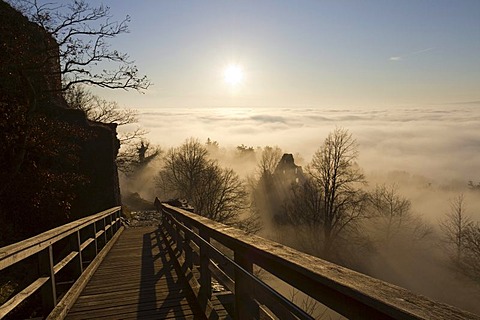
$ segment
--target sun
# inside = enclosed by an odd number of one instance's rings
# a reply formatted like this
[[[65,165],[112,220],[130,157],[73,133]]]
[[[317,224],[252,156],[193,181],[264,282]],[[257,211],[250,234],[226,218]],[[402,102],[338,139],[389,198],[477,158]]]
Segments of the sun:
[[[244,73],[242,68],[240,65],[232,64],[227,66],[224,70],[224,79],[225,83],[231,86],[236,86],[242,83],[244,79]]]

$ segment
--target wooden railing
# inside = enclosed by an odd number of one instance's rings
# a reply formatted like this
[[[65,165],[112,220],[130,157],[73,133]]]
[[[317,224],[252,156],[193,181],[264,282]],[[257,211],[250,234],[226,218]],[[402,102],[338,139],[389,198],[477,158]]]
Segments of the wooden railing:
[[[36,236],[0,249],[0,271],[16,265],[27,259],[37,256],[37,259],[33,260],[38,268],[38,276],[26,287],[0,306],[0,320],[34,294],[40,292],[42,303],[42,314],[52,319],[62,318],[63,312],[61,307],[76,299],[76,287],[80,282],[85,283],[96,268],[98,262],[114,241],[119,235],[123,229],[120,219],[120,213],[121,207],[115,207],[99,213],[85,217],[67,224],[45,232]],[[68,284],[72,285],[68,293],[62,293],[61,300],[57,291],[59,284],[56,280],[61,272],[73,278],[68,281],[62,281],[62,285]]]
[[[480,319],[478,316],[445,304],[436,302],[393,285],[295,250],[277,243],[210,220],[196,214],[162,203],[163,225],[173,242],[171,249],[178,261],[208,318],[215,318],[214,300],[220,297],[212,293],[212,277],[224,286],[231,297],[233,308],[226,308],[235,319],[266,319],[276,317],[280,319],[313,319],[311,316],[270,287],[254,275],[254,267],[262,269],[347,318],[356,319]]]

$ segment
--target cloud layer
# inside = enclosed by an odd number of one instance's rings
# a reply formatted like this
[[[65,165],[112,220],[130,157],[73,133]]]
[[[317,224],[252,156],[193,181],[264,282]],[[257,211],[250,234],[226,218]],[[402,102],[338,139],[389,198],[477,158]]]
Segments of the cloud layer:
[[[242,144],[255,147],[269,145],[277,145],[288,153],[300,153],[306,161],[310,161],[311,157],[321,144],[329,132],[337,126],[348,128],[358,141],[360,154],[359,163],[368,172],[401,170],[439,180],[480,180],[480,130],[480,106],[476,104],[470,105],[456,105],[417,108],[375,109],[345,109],[289,108],[214,108],[152,109],[142,110],[140,124],[150,131],[149,138],[153,143],[166,147],[177,146],[189,137],[195,137],[205,142],[208,138],[218,141],[222,147],[234,147]]]

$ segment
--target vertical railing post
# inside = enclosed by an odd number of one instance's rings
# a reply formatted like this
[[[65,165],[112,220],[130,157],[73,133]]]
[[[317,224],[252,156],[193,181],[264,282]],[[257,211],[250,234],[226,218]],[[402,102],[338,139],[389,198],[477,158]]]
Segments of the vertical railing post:
[[[107,230],[107,219],[106,217],[102,219],[101,220],[103,224],[103,231],[104,229],[103,236],[104,242],[103,246],[107,246],[106,245],[108,241]]]
[[[119,230],[121,226],[121,210],[117,210],[119,211],[116,211],[115,215],[116,223],[116,230]]]
[[[122,224],[121,223],[121,214],[122,212],[120,208],[116,213],[115,215],[117,227],[117,230],[119,230]]]
[[[112,225],[112,234],[115,234],[118,229],[117,222],[118,224],[117,217],[117,212],[119,211],[115,211],[111,216],[112,222],[114,221],[114,223]]]
[[[112,227],[113,229],[112,222],[112,214],[110,214],[106,217],[108,225],[107,223],[108,227],[108,240],[110,240],[113,236],[113,232]]]
[[[76,280],[83,272],[83,260],[82,256],[81,245],[80,230],[77,231],[70,235],[70,250],[78,252],[78,254],[76,258],[72,261],[73,265],[73,272]]]
[[[55,307],[57,303],[56,294],[56,287],[54,270],[53,255],[53,250],[51,245],[45,249],[38,253],[38,260],[39,272],[40,276],[46,276],[50,279],[42,286],[41,291],[41,296],[43,312],[46,316]]]
[[[211,272],[209,268],[210,259],[209,254],[209,249],[208,245],[201,241],[200,240],[199,246],[200,244],[200,281],[199,279],[200,287],[200,296],[201,298],[200,303],[205,306],[207,301],[211,299],[212,292],[211,285]],[[202,229],[200,229],[199,232],[200,237],[207,242],[210,242],[210,238],[209,234]]]
[[[117,212],[117,219],[118,217],[117,225],[118,223],[117,229],[121,229],[120,228],[122,224],[121,219],[122,215],[122,211],[120,210],[118,211]]]
[[[82,254],[82,263],[84,263],[83,267],[94,259],[98,253],[98,246],[96,236],[96,223],[94,222],[89,225],[85,227],[86,239],[93,239],[92,243],[89,244]]]
[[[92,225],[93,226],[92,228],[94,243],[94,255],[91,260],[97,256],[98,252],[98,240],[96,235],[97,231],[96,222],[93,222]]]
[[[253,317],[256,313],[253,300],[251,298],[252,288],[248,285],[249,279],[242,271],[235,267],[234,277],[235,275],[235,319],[249,319]],[[246,271],[251,274],[253,273],[253,265],[252,261],[248,257],[248,253],[240,248],[235,248],[234,253],[234,261],[241,267]]]

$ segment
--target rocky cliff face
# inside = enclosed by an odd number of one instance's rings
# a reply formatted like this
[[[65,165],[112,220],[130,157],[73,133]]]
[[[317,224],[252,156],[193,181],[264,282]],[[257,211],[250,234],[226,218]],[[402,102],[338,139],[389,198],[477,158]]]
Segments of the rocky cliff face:
[[[61,78],[57,44],[43,29],[31,22],[5,2],[0,0],[0,229],[0,243],[31,235],[76,218],[94,213],[119,204],[120,197],[117,170],[115,160],[120,145],[116,135],[116,125],[109,125],[88,121],[83,112],[69,108],[61,94]]]

